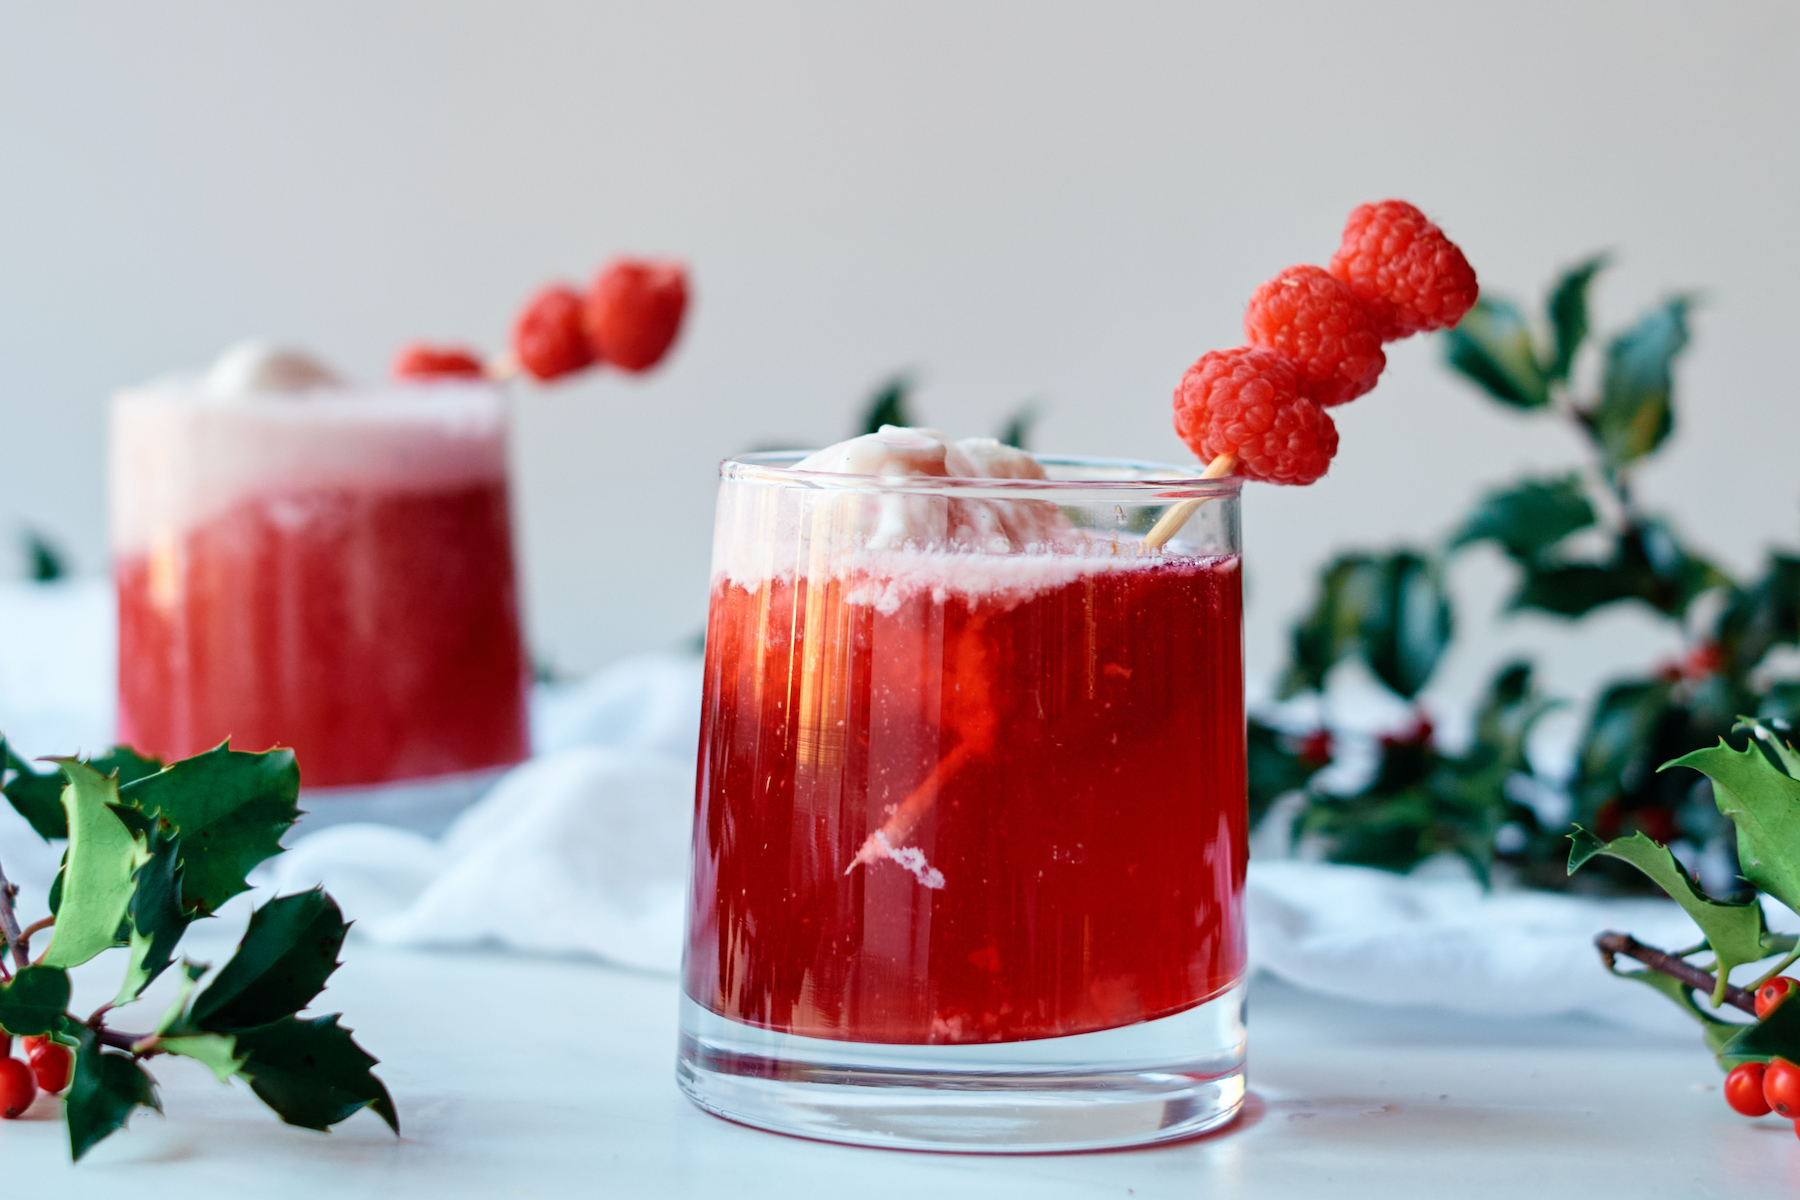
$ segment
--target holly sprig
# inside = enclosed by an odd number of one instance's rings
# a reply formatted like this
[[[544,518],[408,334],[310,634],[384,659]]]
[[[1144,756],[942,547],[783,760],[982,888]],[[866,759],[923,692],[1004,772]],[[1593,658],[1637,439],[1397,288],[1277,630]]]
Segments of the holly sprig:
[[[1709,895],[1669,848],[1638,832],[1608,842],[1579,827],[1570,836],[1569,875],[1605,856],[1629,864],[1677,902],[1699,927],[1704,939],[1695,946],[1671,952],[1644,945],[1626,934],[1609,931],[1595,939],[1606,967],[1616,975],[1656,988],[1701,1024],[1708,1045],[1726,1070],[1745,1062],[1763,1062],[1778,1057],[1800,1062],[1800,1006],[1782,1005],[1752,1024],[1722,1018],[1718,1009],[1728,1005],[1756,1017],[1755,991],[1800,959],[1800,938],[1769,932],[1760,898],[1766,894],[1800,915],[1800,753],[1764,722],[1745,718],[1733,730],[1750,735],[1741,751],[1724,741],[1664,763],[1660,771],[1689,768],[1707,776],[1718,813],[1735,827],[1738,861],[1751,895],[1720,900]],[[1729,975],[1737,967],[1773,961],[1747,988],[1730,984]],[[1620,970],[1618,957],[1635,959],[1645,970]]]
[[[121,1128],[140,1107],[162,1111],[158,1090],[145,1062],[165,1054],[199,1061],[225,1083],[238,1077],[286,1123],[323,1131],[367,1107],[398,1133],[398,1115],[386,1089],[370,1069],[378,1062],[358,1045],[336,1015],[301,1016],[334,971],[348,925],[332,898],[320,889],[275,898],[255,909],[236,951],[219,970],[175,955],[186,929],[249,888],[247,874],[281,851],[280,839],[298,818],[299,774],[292,751],[238,752],[226,745],[167,765],[120,746],[94,759],[61,758],[43,772],[24,761],[0,738],[0,765],[6,798],[45,840],[67,840],[67,849],[48,898],[49,915],[21,928],[15,908],[18,889],[0,872],[0,925],[13,966],[0,962],[0,1031],[16,1037],[46,1037],[73,1050],[75,1067],[63,1102],[72,1160]],[[69,1011],[72,969],[112,950],[124,950],[123,979],[113,999],[85,1017]],[[177,995],[151,1029],[125,1032],[107,1023],[114,1009],[138,999],[152,982],[173,968],[178,981]],[[48,945],[32,958],[32,938],[47,931]]]

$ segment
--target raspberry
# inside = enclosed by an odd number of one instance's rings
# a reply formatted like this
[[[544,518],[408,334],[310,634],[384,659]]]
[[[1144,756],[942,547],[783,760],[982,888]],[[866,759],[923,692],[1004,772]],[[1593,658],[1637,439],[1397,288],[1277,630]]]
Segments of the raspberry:
[[[551,284],[537,292],[528,302],[516,320],[513,332],[513,352],[523,369],[541,381],[549,381],[591,365],[597,358],[582,323],[582,297],[570,287]]]
[[[662,359],[678,335],[687,300],[685,269],[680,263],[617,259],[598,274],[585,299],[584,318],[587,336],[601,361],[630,372],[646,371]]]
[[[1175,422],[1178,434],[1203,462],[1229,452],[1238,458],[1237,472],[1250,479],[1283,484],[1309,484],[1325,474],[1339,442],[1334,422],[1315,401],[1299,395],[1297,365],[1281,354],[1262,348],[1242,347],[1207,353],[1188,370],[1174,394]]]
[[[1357,207],[1348,217],[1340,246],[1328,266],[1331,274],[1346,283],[1366,306],[1384,342],[1419,332],[1453,327],[1474,303],[1478,293],[1477,277],[1459,248],[1415,207],[1405,201],[1389,200]]]
[[[1284,270],[1254,291],[1245,316],[1245,332],[1250,345],[1274,350],[1294,359],[1299,370],[1301,393],[1327,407],[1352,400],[1373,388],[1386,362],[1380,338],[1364,308],[1348,286],[1321,268],[1301,264]]]
[[[392,374],[399,379],[478,378],[483,377],[484,369],[479,358],[472,352],[461,347],[445,346],[433,346],[421,343],[412,343],[403,347],[395,356],[392,366]]]

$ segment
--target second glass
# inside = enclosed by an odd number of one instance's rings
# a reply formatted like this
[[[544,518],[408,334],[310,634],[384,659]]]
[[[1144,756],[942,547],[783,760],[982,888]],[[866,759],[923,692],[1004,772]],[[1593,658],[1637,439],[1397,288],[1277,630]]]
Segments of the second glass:
[[[293,747],[308,788],[361,786],[470,772],[517,762],[528,754],[527,667],[519,630],[507,485],[505,400],[498,390],[481,382],[319,387],[299,394],[269,393],[221,400],[197,384],[174,382],[121,392],[112,409],[113,532],[119,604],[119,740],[166,759],[196,754],[231,736],[238,748]]]
[[[1246,772],[1236,480],[1196,481],[1172,467],[1044,458],[1050,480],[889,478],[792,470],[793,457],[753,456],[724,464],[715,544],[679,1075],[687,1094],[715,1113],[782,1131],[864,1144],[985,1151],[1034,1151],[1127,1145],[1185,1136],[1231,1119],[1242,1100]],[[1139,539],[1174,503],[1202,500],[1173,542],[1146,555]]]

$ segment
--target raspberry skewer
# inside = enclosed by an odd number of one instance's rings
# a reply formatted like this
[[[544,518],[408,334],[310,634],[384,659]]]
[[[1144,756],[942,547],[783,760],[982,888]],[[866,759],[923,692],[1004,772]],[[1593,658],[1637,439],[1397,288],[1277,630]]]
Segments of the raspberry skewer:
[[[1476,301],[1477,277],[1459,248],[1414,206],[1398,199],[1358,206],[1347,219],[1340,244],[1327,269],[1303,265],[1288,268],[1256,289],[1245,315],[1246,346],[1204,354],[1184,375],[1174,394],[1175,430],[1206,466],[1202,479],[1217,479],[1236,472],[1249,479],[1288,485],[1308,485],[1324,475],[1338,447],[1337,428],[1325,408],[1348,402],[1372,389],[1386,363],[1381,343],[1420,332],[1453,327]],[[1200,497],[1171,506],[1142,540],[1140,554],[1160,550],[1205,500]]]
[[[404,379],[487,378],[500,383],[525,375],[546,383],[599,364],[636,374],[650,370],[664,358],[678,337],[688,302],[686,268],[679,262],[618,258],[601,270],[585,294],[565,284],[551,284],[534,293],[515,318],[509,350],[485,362],[466,348],[414,344],[404,347],[393,363],[393,374]]]

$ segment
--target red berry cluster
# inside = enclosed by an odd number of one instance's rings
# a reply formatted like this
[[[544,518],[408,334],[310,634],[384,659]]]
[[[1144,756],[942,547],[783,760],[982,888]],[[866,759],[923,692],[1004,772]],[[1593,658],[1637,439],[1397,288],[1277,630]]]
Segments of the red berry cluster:
[[[1740,1064],[1728,1073],[1724,1086],[1725,1099],[1733,1110],[1745,1116],[1756,1117],[1773,1112],[1795,1121],[1796,1134],[1800,1136],[1800,1065],[1776,1056],[1767,1062],[1749,1062]],[[1753,1002],[1758,1020],[1764,1019],[1800,988],[1800,981],[1781,975],[1758,988]]]
[[[619,258],[600,271],[585,294],[565,284],[550,284],[534,294],[516,317],[512,333],[512,354],[519,368],[540,381],[550,381],[600,363],[635,373],[649,370],[662,360],[676,340],[687,305],[688,291],[685,267],[680,263]],[[395,376],[410,379],[479,378],[487,372],[478,356],[463,348],[414,344],[403,347],[392,365]]]
[[[1349,215],[1339,248],[1327,267],[1291,266],[1254,291],[1245,316],[1246,346],[1207,353],[1186,372],[1174,395],[1176,432],[1203,462],[1233,454],[1239,473],[1251,479],[1284,484],[1309,484],[1324,475],[1338,446],[1337,429],[1325,409],[1352,400],[1373,388],[1386,363],[1382,343],[1422,331],[1453,327],[1474,303],[1478,290],[1475,274],[1460,250],[1414,206],[1398,199],[1360,206]]]
[[[13,1119],[22,1115],[29,1107],[40,1089],[46,1092],[58,1093],[66,1089],[72,1076],[73,1056],[70,1049],[45,1037],[23,1037],[21,1041],[26,1053],[25,1061],[10,1056],[0,1057],[0,1118]]]

